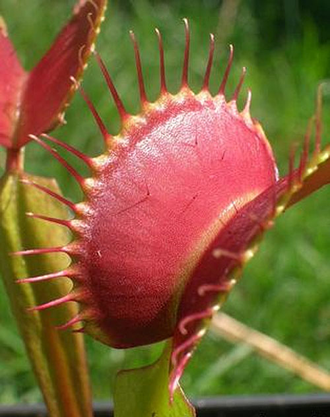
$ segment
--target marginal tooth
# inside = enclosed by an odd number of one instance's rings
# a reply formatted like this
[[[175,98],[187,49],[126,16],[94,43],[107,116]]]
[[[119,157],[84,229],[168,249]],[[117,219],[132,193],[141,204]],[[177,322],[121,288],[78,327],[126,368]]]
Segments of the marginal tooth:
[[[202,338],[205,334],[207,329],[205,328],[201,329],[197,334],[198,338]]]
[[[285,205],[283,204],[279,204],[281,205],[277,205],[276,208],[276,216],[278,216],[284,211],[285,207]],[[293,193],[295,192],[293,189]]]
[[[255,254],[257,251],[257,247],[253,247],[255,248],[251,248],[244,252],[243,256],[244,262],[247,262],[252,259]]]
[[[98,187],[98,181],[91,177],[84,179],[84,187],[91,191],[92,190],[96,190]]]
[[[58,117],[58,121],[61,125],[65,125],[67,123],[65,119],[65,113],[63,112],[59,114]],[[67,102],[64,107],[65,108],[69,107],[68,106]]]
[[[232,279],[229,281],[230,289],[232,289],[237,283],[237,279]]]
[[[220,309],[220,305],[218,304],[214,305],[212,308],[212,312],[215,313],[219,311]]]

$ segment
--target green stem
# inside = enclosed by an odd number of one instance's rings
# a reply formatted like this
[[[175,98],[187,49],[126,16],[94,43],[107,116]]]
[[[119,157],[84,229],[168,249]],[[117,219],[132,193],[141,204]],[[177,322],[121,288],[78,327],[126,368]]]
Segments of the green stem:
[[[9,149],[7,150],[6,161],[6,169],[5,169],[7,173],[13,173],[17,172],[18,173],[23,171],[24,166],[24,162],[25,148],[21,148],[17,149]]]
[[[166,344],[163,352],[161,356],[155,363],[141,368],[121,371],[117,374],[115,385],[114,395],[115,417],[126,417],[130,416],[139,417],[155,416],[160,417],[195,417],[195,413],[194,409],[188,401],[180,386],[174,393],[173,403],[170,402],[169,391],[169,377],[170,361],[172,344],[170,339]]]

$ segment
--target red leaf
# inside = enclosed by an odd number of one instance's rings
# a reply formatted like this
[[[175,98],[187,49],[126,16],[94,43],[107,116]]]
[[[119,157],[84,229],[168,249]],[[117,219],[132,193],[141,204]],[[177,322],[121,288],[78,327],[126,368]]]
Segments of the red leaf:
[[[273,220],[284,210],[279,207],[288,200],[293,190],[289,186],[287,179],[281,179],[275,184],[270,185],[266,190],[244,206],[237,213],[225,226],[207,249],[194,270],[182,296],[178,314],[178,323],[173,337],[172,370],[169,388],[172,396],[175,389],[192,352],[202,337],[212,316],[217,310],[213,308],[225,300],[228,293],[235,284],[245,265],[255,254],[266,230],[272,226]]]
[[[72,19],[62,30],[51,47],[31,73],[27,81],[22,103],[19,131],[15,147],[20,147],[29,141],[28,135],[33,134],[37,135],[55,128],[61,121],[63,113],[74,92],[73,83],[69,77],[80,78],[82,74],[87,60],[91,52],[106,6],[107,0],[86,0],[80,2],[76,5]]]
[[[0,17],[0,144],[6,147],[10,147],[11,141],[15,130],[15,126],[18,115],[18,107],[21,88],[26,76],[18,60],[14,49],[8,37],[4,21]]]

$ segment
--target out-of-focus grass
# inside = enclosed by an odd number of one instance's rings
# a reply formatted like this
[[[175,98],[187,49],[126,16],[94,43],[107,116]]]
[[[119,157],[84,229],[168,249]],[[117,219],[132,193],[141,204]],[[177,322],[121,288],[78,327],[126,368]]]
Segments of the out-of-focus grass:
[[[124,6],[118,2],[111,2],[98,44],[98,49],[106,62],[128,109],[133,112],[138,112],[138,93],[132,49],[127,32],[133,28],[140,43],[148,94],[156,100],[159,84],[157,42],[153,29],[155,25],[162,30],[165,44],[168,81],[170,91],[175,92],[179,88],[184,41],[182,17],[189,17],[192,33],[190,77],[192,87],[196,92],[201,85],[207,57],[209,32],[217,33],[222,42],[216,51],[216,62],[212,75],[211,88],[214,93],[221,79],[228,52],[225,45],[235,42],[236,57],[228,88],[229,96],[237,81],[242,65],[248,66],[248,75],[242,97],[248,85],[253,91],[252,115],[261,121],[278,158],[280,171],[285,174],[290,141],[302,141],[308,118],[313,114],[317,83],[329,76],[330,44],[319,43],[317,26],[312,17],[304,22],[301,36],[286,42],[269,43],[268,48],[261,47],[260,38],[267,35],[258,31],[257,18],[246,3],[241,3],[231,29],[226,35],[221,32],[225,22],[219,20],[220,7],[217,1],[201,1],[164,3],[140,0],[129,2]],[[245,270],[243,279],[233,292],[224,308],[227,313],[291,346],[330,370],[330,309],[328,301],[330,290],[330,267],[329,256],[330,236],[329,189],[324,189],[280,218],[274,229],[269,232],[256,257]],[[222,341],[209,334],[200,345],[182,381],[188,395],[219,395],[223,394],[283,392],[293,393],[317,391],[313,387],[274,365],[256,356],[248,349]],[[46,48],[62,23],[66,20],[73,2],[61,1],[31,0],[22,6],[22,0],[1,0],[0,11],[6,18],[11,36],[26,67],[30,69]],[[1,286],[0,300],[0,404],[6,403],[41,400],[10,313],[6,297]],[[150,361],[159,350],[146,348],[130,351],[114,350],[86,338],[95,399],[109,398],[115,370],[125,366],[131,366]],[[90,155],[98,155],[102,150],[102,140],[82,99],[77,95],[67,115],[68,125],[57,130],[56,135]],[[74,182],[61,166],[35,144],[30,144],[27,149],[26,171],[57,178],[65,195],[78,201],[81,197]],[[98,69],[92,59],[86,74],[84,85],[112,132],[116,132],[119,125],[118,116]],[[329,137],[329,105],[325,94],[324,127],[324,142]]]

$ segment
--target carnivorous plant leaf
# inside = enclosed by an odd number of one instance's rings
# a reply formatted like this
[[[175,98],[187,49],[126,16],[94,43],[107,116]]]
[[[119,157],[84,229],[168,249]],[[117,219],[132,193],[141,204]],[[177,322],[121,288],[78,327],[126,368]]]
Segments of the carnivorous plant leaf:
[[[9,39],[3,20],[0,21],[0,92],[1,96],[0,119],[0,144],[5,147],[18,149],[26,144],[30,140],[28,134],[40,134],[51,130],[64,121],[64,112],[74,92],[74,87],[70,77],[80,78],[92,49],[106,8],[107,0],[79,0],[76,4],[72,18],[59,34],[49,50],[30,73],[24,71],[21,67]]]
[[[34,307],[39,310],[73,301],[79,303],[80,309],[75,321],[69,321],[68,326],[81,320],[85,332],[115,348],[129,348],[172,338],[172,347],[169,383],[170,399],[174,395],[181,375],[194,349],[206,330],[208,323],[236,282],[246,262],[253,257],[264,234],[273,224],[273,220],[292,204],[308,177],[320,170],[329,154],[320,150],[320,139],[317,135],[314,158],[308,159],[309,138],[308,134],[298,168],[294,167],[291,158],[287,177],[280,178],[271,148],[259,123],[250,116],[251,92],[242,111],[237,108],[237,100],[245,76],[245,68],[233,95],[228,101],[224,93],[233,58],[231,47],[228,64],[216,96],[209,92],[209,79],[213,61],[214,39],[211,35],[209,58],[201,91],[196,94],[189,88],[188,77],[190,37],[188,21],[185,21],[186,39],[181,88],[177,94],[171,94],[166,87],[163,45],[161,35],[157,30],[160,55],[160,96],[151,104],[146,94],[139,51],[135,36],[131,33],[135,54],[142,111],[137,116],[128,113],[102,60],[98,56],[98,61],[121,118],[122,126],[118,135],[111,136],[89,98],[82,92],[104,138],[105,150],[99,157],[91,158],[48,135],[32,138],[54,155],[78,182],[84,195],[83,201],[78,204],[68,203],[75,217],[64,224],[74,233],[72,242],[61,247],[28,249],[21,254],[30,255],[64,252],[71,257],[72,263],[65,273],[73,280],[73,290],[65,297]],[[84,178],[48,145],[48,141],[64,148],[79,158],[90,170],[90,178]],[[34,217],[52,222],[60,222],[55,218],[48,219],[35,213]]]
[[[15,252],[28,245],[38,245],[45,246],[66,244],[70,237],[65,229],[52,227],[46,223],[36,223],[25,214],[33,210],[48,215],[56,215],[61,218],[66,218],[68,214],[65,208],[54,199],[22,181],[31,181],[41,187],[46,187],[59,194],[59,190],[54,180],[39,178],[20,173],[11,173],[0,179],[0,270],[9,297],[12,310],[17,322],[36,376],[42,391],[50,416],[87,417],[92,416],[88,376],[82,334],[59,331],[54,325],[60,325],[69,320],[77,314],[77,306],[70,304],[65,305],[55,311],[44,312],[28,311],[28,308],[54,297],[64,297],[71,287],[69,279],[55,280],[45,283],[40,275],[51,274],[55,277],[64,273],[54,274],[54,271],[60,271],[68,265],[68,259],[62,254],[50,255],[42,255],[38,257],[11,256],[9,252]],[[16,279],[34,275],[39,277],[34,284],[18,283]]]
[[[12,139],[13,138],[18,116],[17,107],[17,103],[20,101],[21,91],[27,75],[21,66],[18,59],[13,46],[9,40],[5,23],[0,16],[0,98],[0,144],[8,148],[8,147],[12,146]]]

